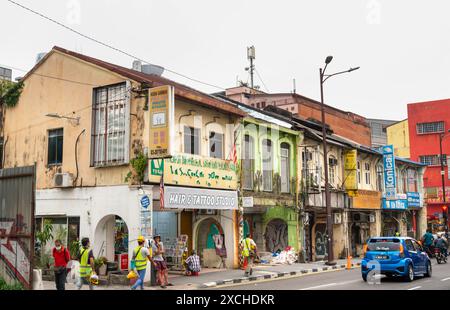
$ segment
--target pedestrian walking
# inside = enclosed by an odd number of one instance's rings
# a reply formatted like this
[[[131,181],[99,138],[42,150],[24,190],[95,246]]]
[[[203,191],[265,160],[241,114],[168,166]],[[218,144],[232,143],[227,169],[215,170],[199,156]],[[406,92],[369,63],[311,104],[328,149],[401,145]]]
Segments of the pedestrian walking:
[[[150,253],[149,249],[144,246],[145,242],[145,238],[143,236],[139,236],[137,240],[138,246],[134,249],[132,258],[132,262],[133,268],[138,275],[138,279],[135,284],[130,289],[134,290],[138,287],[140,287],[142,291],[144,288],[144,281],[146,273],[147,265],[147,259],[153,264],[153,260]]]
[[[166,288],[166,286],[171,286],[174,284],[169,283],[168,280],[168,269],[163,255],[165,251],[164,250],[164,246],[162,242],[161,241],[161,236],[159,235],[155,235],[153,244],[152,243],[153,260],[155,268],[157,271],[157,280],[162,288]]]
[[[186,276],[187,275],[198,274],[201,270],[201,268],[200,259],[195,250],[192,250],[191,254],[185,261]]]
[[[247,266],[245,270],[245,276],[247,276],[252,275],[253,269],[253,264],[256,257],[257,252],[257,248],[256,244],[252,238],[251,239],[250,234],[247,234],[245,239],[242,240],[242,249],[243,249],[242,253],[243,257],[247,260]]]
[[[67,273],[67,264],[70,260],[70,256],[69,252],[62,244],[61,240],[57,239],[59,240],[55,240],[55,246],[52,250],[52,255],[54,259],[54,269],[56,289],[59,290],[65,290],[65,286]]]
[[[82,288],[83,284],[88,284],[90,291],[94,289],[93,283],[91,281],[91,276],[96,276],[95,271],[94,257],[93,252],[90,248],[90,243],[89,238],[83,238],[81,242],[82,246],[80,249],[79,262],[80,260],[79,275],[77,285],[76,285],[79,291]]]
[[[400,232],[399,234],[398,230],[396,230],[394,236],[396,237],[400,237]]]

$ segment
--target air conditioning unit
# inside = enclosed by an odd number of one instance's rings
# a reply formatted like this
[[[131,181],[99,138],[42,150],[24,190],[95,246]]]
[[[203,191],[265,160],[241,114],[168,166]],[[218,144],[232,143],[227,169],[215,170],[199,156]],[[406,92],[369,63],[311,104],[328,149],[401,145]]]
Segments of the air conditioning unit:
[[[371,214],[369,216],[369,222],[371,223],[375,223],[376,217],[375,219],[375,215]]]
[[[198,212],[198,214],[203,215],[216,215],[216,213],[217,211],[213,209],[199,209]]]
[[[342,222],[342,214],[340,213],[334,213],[334,224],[341,224]]]
[[[68,173],[56,173],[54,177],[54,186],[57,187],[69,187],[73,186],[73,179],[72,174]]]
[[[352,216],[352,221],[355,222],[369,222],[369,215],[362,213],[353,213]]]

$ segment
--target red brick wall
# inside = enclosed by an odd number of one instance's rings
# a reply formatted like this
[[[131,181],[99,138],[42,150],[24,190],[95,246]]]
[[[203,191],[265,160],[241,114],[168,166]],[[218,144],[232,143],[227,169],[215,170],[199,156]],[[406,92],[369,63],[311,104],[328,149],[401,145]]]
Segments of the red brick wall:
[[[364,117],[348,112],[343,111],[329,107],[326,107],[325,111],[326,115],[326,122],[336,134],[344,137],[366,146],[371,146],[371,133],[369,125]],[[249,103],[254,105],[256,107],[258,102],[261,103],[265,101],[266,105],[274,104],[281,108],[286,109],[287,107],[290,112],[294,112],[304,119],[313,118],[319,121],[321,120],[321,105],[318,103],[299,96],[294,96],[290,94],[283,94],[278,96],[275,95],[265,96],[260,95],[250,98]],[[291,106],[295,106],[294,111],[291,111]]]

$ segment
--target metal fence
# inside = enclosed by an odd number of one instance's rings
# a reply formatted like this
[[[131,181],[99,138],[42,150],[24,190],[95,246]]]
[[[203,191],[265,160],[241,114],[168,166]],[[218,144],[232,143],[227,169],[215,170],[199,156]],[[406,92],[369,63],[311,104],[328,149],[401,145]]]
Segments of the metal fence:
[[[30,289],[32,285],[32,266],[34,250],[34,224],[35,202],[35,166],[30,166],[26,167],[22,167],[0,170],[0,276],[8,283],[20,282],[26,288]]]

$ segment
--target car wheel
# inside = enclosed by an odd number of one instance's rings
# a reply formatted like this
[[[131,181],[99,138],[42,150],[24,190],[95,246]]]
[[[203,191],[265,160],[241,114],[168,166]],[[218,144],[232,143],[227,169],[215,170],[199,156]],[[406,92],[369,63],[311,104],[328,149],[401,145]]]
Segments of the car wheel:
[[[431,277],[432,275],[432,270],[431,263],[432,262],[428,261],[426,266],[426,270],[425,277]]]
[[[413,266],[410,264],[409,263],[407,270],[407,274],[405,278],[406,281],[411,282],[414,280],[414,273]]]

